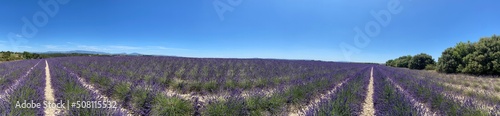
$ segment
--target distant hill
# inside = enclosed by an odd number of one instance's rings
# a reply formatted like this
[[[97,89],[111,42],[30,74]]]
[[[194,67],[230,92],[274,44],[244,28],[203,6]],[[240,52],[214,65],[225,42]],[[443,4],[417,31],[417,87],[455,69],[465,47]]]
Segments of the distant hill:
[[[102,52],[94,51],[78,50],[74,50],[70,51],[54,51],[42,52],[38,54],[87,54],[104,55],[126,55],[137,56],[141,56],[144,54],[137,53],[133,52],[135,53],[112,53]]]
[[[107,55],[111,55],[110,53],[102,52],[91,51],[79,50],[75,50],[71,51],[53,51],[43,52],[39,54],[55,54],[59,53],[64,54],[70,54],[74,53],[79,54],[92,54]]]

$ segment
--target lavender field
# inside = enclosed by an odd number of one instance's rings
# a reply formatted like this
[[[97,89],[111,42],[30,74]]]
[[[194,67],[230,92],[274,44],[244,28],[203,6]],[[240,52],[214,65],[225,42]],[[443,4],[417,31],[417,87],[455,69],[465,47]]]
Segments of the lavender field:
[[[182,116],[197,115],[219,116],[224,115],[251,116],[286,115],[296,116],[308,115],[320,116],[339,115],[377,115],[381,116],[392,115],[400,116],[413,115],[500,115],[500,77],[478,77],[455,74],[443,74],[430,71],[413,70],[389,67],[376,64],[348,63],[295,60],[255,59],[231,59],[197,58],[138,56],[121,56],[95,57],[66,57],[8,62],[0,63],[0,115],[153,115],[178,115]],[[25,100],[29,102],[41,103],[45,101],[58,102],[68,104],[78,101],[116,101],[113,108],[79,108],[70,106],[62,108],[18,108],[16,104]]]

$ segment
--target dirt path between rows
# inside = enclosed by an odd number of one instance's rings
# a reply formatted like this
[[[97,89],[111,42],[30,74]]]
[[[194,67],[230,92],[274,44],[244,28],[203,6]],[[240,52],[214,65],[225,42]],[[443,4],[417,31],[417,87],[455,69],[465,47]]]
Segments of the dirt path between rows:
[[[41,62],[41,59],[38,63],[37,61],[37,64],[36,64],[27,71],[26,74],[25,74],[19,78],[20,79],[15,80],[14,84],[9,87],[9,88],[5,90],[1,93],[0,94],[0,100],[5,98],[9,96],[10,94],[11,93],[18,87],[20,82],[24,80],[30,73],[34,68],[35,67]]]
[[[462,105],[466,105],[469,99],[470,101],[471,99],[470,103],[474,104],[477,109],[480,109],[488,112],[492,112],[495,114],[500,115],[500,111],[496,111],[495,107],[497,107],[498,106],[488,104],[488,103],[489,102],[481,100],[472,98],[474,97],[467,96],[464,94],[467,92],[473,92],[477,93],[490,97],[496,97],[500,98],[500,95],[497,93],[492,93],[494,92],[489,93],[485,90],[483,90],[479,88],[475,88],[467,87],[460,85],[453,84],[445,82],[439,82],[444,86],[445,86],[461,90],[464,93],[460,94],[453,94],[452,92],[448,91],[443,91],[441,94],[452,99],[457,102],[461,103]]]
[[[466,105],[469,101],[467,100],[472,100],[469,102],[476,106],[475,107],[475,108],[495,114],[500,115],[500,111],[496,110],[497,105],[492,105],[490,104],[486,101],[475,99],[472,97],[466,95],[467,92],[471,92],[480,94],[491,98],[496,97],[500,98],[500,93],[496,92],[493,90],[485,90],[481,88],[477,88],[469,87],[462,85],[458,84],[454,84],[445,80],[441,80],[428,77],[420,76],[416,76],[420,79],[427,79],[432,80],[432,82],[438,83],[443,85],[445,87],[449,87],[453,89],[457,89],[461,91],[463,93],[456,94],[451,91],[445,89],[441,94],[457,102],[461,103],[461,105]],[[461,78],[456,78],[459,79]]]
[[[393,84],[397,89],[399,91],[409,98],[410,100],[410,101],[414,107],[418,108],[418,110],[420,110],[423,114],[420,115],[431,116],[437,116],[438,114],[434,112],[432,112],[428,106],[423,103],[422,103],[418,101],[414,98],[407,92],[398,84],[394,82],[391,78],[387,78],[389,82]]]
[[[375,110],[373,100],[374,87],[373,82],[374,84],[373,73],[373,68],[372,66],[371,71],[370,78],[368,88],[367,95],[365,99],[365,103],[363,105],[363,110],[361,115],[364,116],[374,116],[375,114]]]
[[[83,78],[76,74],[70,71],[70,75],[77,77],[77,80],[88,90],[95,94],[97,99],[101,101],[114,101],[119,102],[117,101],[112,99],[104,95],[91,84],[87,83],[84,78]],[[132,112],[129,110],[124,108],[120,105],[117,105],[118,111],[127,115],[128,116],[133,116],[133,112]],[[63,69],[67,70],[66,67],[63,67]]]
[[[45,85],[44,92],[45,102],[54,103],[55,103],[54,91],[51,85],[51,80],[50,69],[47,60],[45,60],[46,67],[45,68]],[[58,108],[50,107],[46,107],[45,106],[44,111],[45,116],[55,116],[60,110],[56,109]]]
[[[191,101],[195,102],[197,104],[194,104],[196,107],[201,108],[205,106],[209,100],[224,100],[229,97],[235,97],[227,93],[218,94],[204,95],[196,95],[193,93],[189,94],[185,94],[174,91],[170,89],[166,89],[163,93],[164,94],[168,97],[176,97],[180,98],[184,100]],[[272,96],[276,91],[276,88],[272,89],[271,89],[260,91],[262,94],[268,97]],[[254,93],[258,93],[255,91],[242,91],[238,96],[243,98],[247,98]]]
[[[305,116],[307,111],[310,109],[314,109],[315,108],[320,106],[318,106],[321,101],[321,100],[326,99],[332,95],[332,94],[336,93],[339,88],[348,81],[353,77],[345,79],[343,81],[337,84],[334,88],[330,90],[326,93],[325,94],[321,94],[320,97],[317,98],[313,101],[305,106],[304,106],[300,109],[296,110],[290,109],[288,110],[290,111],[288,115],[291,116]]]

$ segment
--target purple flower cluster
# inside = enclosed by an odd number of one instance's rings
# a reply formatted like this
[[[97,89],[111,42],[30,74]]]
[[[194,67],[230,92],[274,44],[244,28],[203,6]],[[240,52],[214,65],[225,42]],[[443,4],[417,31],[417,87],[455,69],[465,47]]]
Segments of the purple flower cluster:
[[[388,76],[383,75],[381,72],[380,67],[376,67],[375,69],[374,67],[374,92],[373,99],[375,104],[374,105],[376,111],[375,115],[385,116],[388,115],[398,115],[403,116],[418,115],[419,112],[418,112],[417,108],[413,107],[411,101],[405,97],[407,97],[402,92],[398,91],[394,84],[390,83],[388,79]]]
[[[363,68],[355,73],[350,75],[347,75],[347,79],[346,83],[339,87],[339,88],[335,93],[328,96],[327,99],[321,99],[321,101],[318,105],[319,107],[312,108],[306,111],[306,115],[361,115],[362,105],[366,96],[367,86],[369,82],[370,74],[369,65]]]
[[[421,103],[434,113],[441,115],[460,115],[464,114],[469,115],[483,115],[488,114],[480,110],[470,104],[463,104],[451,98],[449,94],[445,94],[445,88],[440,84],[433,81],[429,79],[419,78],[419,74],[416,73],[411,70],[394,68],[384,66],[380,66],[381,72],[382,75],[393,80],[397,84],[401,86],[406,92],[410,94],[405,96],[405,99],[416,99],[413,101],[417,101]],[[430,112],[421,109],[418,110],[419,113]]]
[[[49,59],[48,62],[50,67],[51,75],[52,86],[54,91],[56,102],[60,101],[66,104],[75,103],[78,101],[103,101],[103,99],[99,99],[99,95],[91,92],[84,87],[78,80],[75,76],[70,74],[71,72],[65,69],[58,61],[53,59]],[[66,113],[68,115],[113,115],[122,114],[122,113],[113,108],[84,108],[70,107]]]
[[[179,93],[190,93],[194,95],[202,95],[223,96],[228,95],[236,97],[244,103],[254,96],[264,96],[268,101],[279,103],[276,105],[270,105],[276,108],[266,110],[273,112],[281,112],[286,110],[285,106],[305,104],[313,100],[332,88],[348,76],[357,73],[362,67],[366,67],[366,64],[341,63],[309,61],[275,60],[253,59],[212,59],[168,57],[68,57],[66,58],[54,58],[50,61],[59,65],[54,68],[65,68],[74,72],[96,87],[107,96],[119,100],[122,105],[132,110],[138,114],[151,114],[151,105],[155,105],[156,96],[163,94],[164,90],[169,89],[174,90]],[[205,101],[205,105],[210,105],[213,103],[221,103],[218,101]],[[207,108],[194,105],[197,110],[204,110]],[[247,97],[241,97],[244,92]],[[239,93],[236,95],[230,95],[234,93]]]
[[[0,115],[43,115],[43,107],[25,108],[16,108],[17,103],[21,104],[25,102],[29,103],[33,102],[34,103],[43,103],[44,99],[44,91],[45,81],[43,77],[45,73],[43,68],[45,65],[41,63],[36,65],[40,60],[31,60],[23,62],[12,62],[13,64],[17,64],[21,65],[23,69],[19,69],[25,72],[20,72],[14,71],[14,73],[9,73],[12,74],[5,77],[11,78],[13,75],[12,79],[15,78],[17,82],[12,82],[5,85],[9,86],[7,93],[2,93],[2,95],[6,95],[6,97],[0,100]],[[13,74],[18,73],[20,74]],[[33,67],[33,69],[30,68]]]
[[[421,78],[422,74],[411,70],[394,68],[372,64],[287,60],[253,59],[227,59],[197,58],[132,56],[115,56],[111,57],[64,57],[47,59],[50,69],[52,86],[54,91],[56,101],[68,102],[85,101],[116,100],[118,104],[118,109],[68,108],[65,114],[70,115],[123,115],[130,113],[137,115],[286,115],[298,110],[306,115],[360,115],[370,82],[370,70],[373,66],[374,93],[373,98],[375,115],[424,115],[430,113],[434,113],[438,115],[483,115],[488,114],[476,108],[474,99],[465,99],[465,101],[458,101],[452,96],[460,93],[451,91],[438,82],[447,80]],[[33,100],[40,103],[44,101],[45,73],[45,63],[39,63],[46,60],[29,60],[25,61],[0,63],[0,87],[1,91],[9,90],[8,97],[0,99],[0,115],[42,115],[44,109],[15,109],[12,104],[20,100]]]
[[[8,62],[0,63],[0,88],[1,92],[2,92],[7,89],[18,79],[22,76],[32,67],[40,60],[29,60],[27,61],[20,61]]]

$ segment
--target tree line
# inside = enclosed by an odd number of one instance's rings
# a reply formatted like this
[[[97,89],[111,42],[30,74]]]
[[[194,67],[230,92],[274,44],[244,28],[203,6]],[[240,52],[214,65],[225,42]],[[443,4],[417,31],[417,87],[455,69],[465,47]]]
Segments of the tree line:
[[[17,52],[5,51],[1,51],[0,54],[0,61],[12,61],[16,60],[33,59],[39,59],[43,58],[43,56],[39,54],[27,52],[26,51],[24,52]]]
[[[500,36],[494,35],[490,37],[479,38],[481,39],[477,42],[459,42],[456,46],[445,49],[442,54],[439,58],[437,63],[433,60],[431,56],[423,53],[418,55],[412,56],[409,55],[400,57],[396,59],[390,60],[386,62],[387,66],[399,67],[403,67],[413,69],[422,69],[437,70],[438,72],[449,73],[462,73],[478,75],[500,75]]]
[[[421,69],[434,70],[435,64],[435,63],[434,59],[430,55],[423,53],[412,56],[411,55],[403,56],[399,57],[399,58],[388,60],[386,63],[387,66],[398,67],[414,69]]]
[[[0,51],[0,61],[13,61],[18,60],[35,59],[39,59],[55,57],[61,57],[80,56],[112,56],[110,55],[104,55],[92,54],[74,53],[41,53],[43,54],[35,53],[31,53],[26,51],[22,52],[3,51]]]
[[[491,36],[493,37],[488,37],[482,38],[477,42],[468,42],[466,43],[462,42],[458,43],[455,47],[447,48],[442,54],[438,61],[437,69],[439,72],[450,73],[463,73],[479,75],[500,75],[500,37],[495,35]]]

